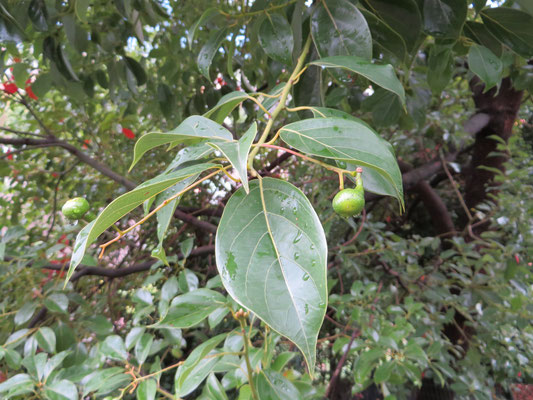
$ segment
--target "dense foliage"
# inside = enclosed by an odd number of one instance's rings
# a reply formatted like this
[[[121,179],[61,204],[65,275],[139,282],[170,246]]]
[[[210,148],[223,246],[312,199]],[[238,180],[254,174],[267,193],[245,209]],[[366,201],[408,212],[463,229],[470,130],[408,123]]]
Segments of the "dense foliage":
[[[446,0],[189,1],[167,0],[0,0],[0,66],[4,111],[0,119],[1,222],[0,239],[0,398],[26,399],[135,398],[263,399],[438,398],[508,399],[513,382],[533,383],[533,161],[530,155],[533,148],[533,9],[529,0],[486,1]],[[349,211],[331,201],[343,187],[360,197]],[[91,205],[87,214],[81,199],[61,210],[69,198],[84,197]]]

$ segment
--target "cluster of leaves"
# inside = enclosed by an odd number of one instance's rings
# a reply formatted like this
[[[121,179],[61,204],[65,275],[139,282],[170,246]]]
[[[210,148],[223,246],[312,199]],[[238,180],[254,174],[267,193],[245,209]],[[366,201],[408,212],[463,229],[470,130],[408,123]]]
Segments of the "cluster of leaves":
[[[519,138],[501,149],[514,155],[495,202],[479,205],[476,213],[479,222],[492,221],[497,226],[478,237],[457,232],[446,239],[433,235],[430,224],[410,208],[406,217],[394,216],[406,206],[397,155],[408,160],[422,142],[421,165],[427,158],[425,147],[451,149],[470,137],[463,133],[464,105],[469,103],[468,81],[475,74],[488,90],[509,76],[516,90],[533,90],[533,75],[526,59],[533,56],[532,11],[526,1],[510,2],[503,7],[488,8],[483,1],[445,0],[391,2],[387,0],[328,0],[309,5],[300,0],[217,5],[212,2],[102,1],[53,2],[33,0],[0,4],[1,37],[6,43],[1,66],[5,71],[4,98],[14,104],[9,121],[21,132],[53,133],[85,150],[118,173],[126,174],[125,154],[132,154],[131,177],[143,183],[126,193],[101,179],[88,164],[80,165],[54,148],[48,153],[20,152],[0,164],[6,175],[2,207],[7,209],[0,250],[3,292],[0,359],[3,367],[0,395],[9,398],[77,399],[81,396],[150,399],[165,397],[264,399],[322,398],[341,380],[358,393],[374,383],[388,399],[406,398],[426,377],[462,396],[489,400],[498,384],[506,388],[517,376],[532,377],[531,286],[531,202],[516,200],[532,190],[530,161]],[[365,219],[343,220],[332,214],[329,197],[357,166],[362,166],[365,191],[397,199],[368,210]],[[94,221],[82,227],[56,218],[57,204],[71,195],[87,195],[95,210],[105,206]],[[84,276],[98,263],[92,243],[105,234],[100,261],[119,268],[124,261],[146,276],[102,279]],[[202,226],[218,223],[217,235],[174,222],[176,211],[190,210],[200,215],[205,207],[216,210]],[[271,175],[280,148],[301,158]],[[438,188],[460,218],[453,189]],[[446,331],[458,322],[456,313],[466,321],[457,340]],[[40,271],[54,259],[61,270],[44,277]],[[182,147],[164,156],[157,146]],[[201,254],[214,244],[215,260]],[[30,173],[37,166],[44,172],[32,181]],[[133,132],[147,132],[132,146]],[[105,231],[118,224],[115,238]],[[224,214],[216,213],[217,201],[224,205]],[[146,261],[149,251],[157,261]]]

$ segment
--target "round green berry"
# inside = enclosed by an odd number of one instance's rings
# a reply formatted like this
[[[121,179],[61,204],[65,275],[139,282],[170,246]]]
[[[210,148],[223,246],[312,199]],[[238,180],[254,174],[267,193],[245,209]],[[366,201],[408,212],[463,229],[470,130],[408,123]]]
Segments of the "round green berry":
[[[84,198],[78,197],[69,200],[63,205],[62,210],[63,215],[69,219],[75,220],[80,219],[86,214],[90,207],[88,201]]]
[[[344,217],[348,217],[355,216],[361,213],[364,207],[365,203],[364,196],[364,191],[357,189],[344,189],[338,192],[335,196],[332,203],[333,208],[336,213]]]

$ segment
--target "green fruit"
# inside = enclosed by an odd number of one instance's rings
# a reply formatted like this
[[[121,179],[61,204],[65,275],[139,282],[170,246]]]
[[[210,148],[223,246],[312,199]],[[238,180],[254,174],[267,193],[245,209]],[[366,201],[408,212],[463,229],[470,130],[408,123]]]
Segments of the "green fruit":
[[[86,214],[89,209],[89,204],[86,199],[81,197],[77,197],[69,200],[63,205],[62,210],[63,215],[69,219],[74,219],[72,220],[80,219]]]
[[[364,191],[358,188],[353,189],[344,189],[338,192],[335,196],[332,203],[333,208],[336,213],[344,217],[348,217],[355,216],[361,213],[363,209],[365,204],[364,195]]]

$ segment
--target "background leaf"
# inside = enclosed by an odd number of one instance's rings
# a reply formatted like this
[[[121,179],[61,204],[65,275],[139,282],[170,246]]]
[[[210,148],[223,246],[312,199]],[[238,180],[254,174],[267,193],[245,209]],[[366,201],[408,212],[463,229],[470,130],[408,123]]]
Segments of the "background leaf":
[[[287,65],[292,65],[292,54],[294,43],[292,29],[286,18],[280,14],[272,14],[265,17],[259,28],[258,38],[261,45],[267,55],[273,59]]]

